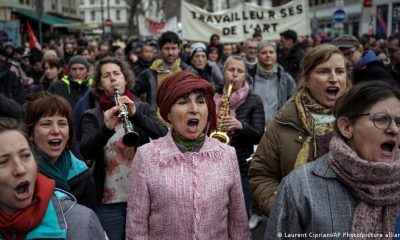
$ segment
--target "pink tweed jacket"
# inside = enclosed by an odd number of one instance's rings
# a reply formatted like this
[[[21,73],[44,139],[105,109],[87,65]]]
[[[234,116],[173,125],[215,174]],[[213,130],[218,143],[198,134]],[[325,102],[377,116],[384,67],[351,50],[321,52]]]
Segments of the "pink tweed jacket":
[[[247,219],[237,159],[233,148],[214,139],[207,137],[203,146],[199,152],[192,152],[182,153],[174,143],[170,131],[166,136],[158,139],[139,148],[133,160],[128,201],[126,231],[126,239],[145,240],[179,240],[194,239],[198,240],[231,239],[245,240],[250,239],[250,232],[248,228]]]

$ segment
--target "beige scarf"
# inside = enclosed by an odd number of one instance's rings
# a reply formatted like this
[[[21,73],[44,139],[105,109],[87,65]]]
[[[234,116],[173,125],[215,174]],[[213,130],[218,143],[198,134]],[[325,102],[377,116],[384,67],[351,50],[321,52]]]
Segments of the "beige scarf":
[[[400,162],[398,158],[392,163],[373,162],[364,160],[359,157],[356,152],[349,147],[343,140],[338,137],[333,137],[330,144],[331,155],[330,164],[333,170],[338,176],[352,191],[355,194],[359,201],[354,212],[351,231],[356,234],[361,233],[365,234],[370,233],[383,234],[383,239],[391,239],[391,237],[385,237],[385,234],[393,233],[395,228],[397,214],[400,206]],[[362,238],[352,238],[356,240]]]

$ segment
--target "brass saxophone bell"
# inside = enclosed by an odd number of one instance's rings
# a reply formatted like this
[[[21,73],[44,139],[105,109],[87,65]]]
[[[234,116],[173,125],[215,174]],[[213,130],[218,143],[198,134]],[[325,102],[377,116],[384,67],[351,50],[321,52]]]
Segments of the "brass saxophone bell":
[[[210,134],[211,139],[212,138],[215,138],[216,139],[223,143],[228,144],[230,141],[230,139],[228,135],[226,134],[228,133],[217,131],[215,131]]]
[[[227,144],[230,142],[230,138],[227,133],[226,131],[227,130],[222,127],[222,123],[223,117],[228,116],[230,111],[229,107],[229,101],[231,94],[233,86],[233,83],[229,83],[228,88],[225,95],[223,96],[218,114],[217,123],[217,127],[216,131],[212,132],[210,135],[211,139],[212,138],[218,139],[221,142]]]

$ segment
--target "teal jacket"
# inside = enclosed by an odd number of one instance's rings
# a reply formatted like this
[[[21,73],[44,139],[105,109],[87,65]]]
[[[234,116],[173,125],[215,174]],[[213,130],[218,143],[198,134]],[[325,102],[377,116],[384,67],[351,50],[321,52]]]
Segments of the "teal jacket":
[[[73,196],[77,199],[78,203],[88,207],[95,210],[96,204],[96,193],[94,181],[92,175],[92,171],[86,164],[86,163],[80,160],[73,155],[71,151],[67,150],[63,151],[68,151],[71,157],[71,166],[69,170],[67,179],[70,189],[63,189],[73,194]],[[38,161],[46,161],[46,157],[39,151],[35,151],[35,155]],[[51,178],[51,176],[48,176],[43,172],[47,177]]]

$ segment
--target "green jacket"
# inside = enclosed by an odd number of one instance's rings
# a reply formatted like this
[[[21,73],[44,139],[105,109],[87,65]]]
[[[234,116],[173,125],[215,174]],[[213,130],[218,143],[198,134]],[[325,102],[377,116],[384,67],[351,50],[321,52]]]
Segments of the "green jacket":
[[[269,123],[265,132],[252,159],[248,174],[249,182],[253,197],[259,206],[262,212],[268,216],[275,198],[278,186],[284,177],[293,170],[297,155],[301,148],[308,134],[302,125],[295,105],[294,96],[288,100]]]

